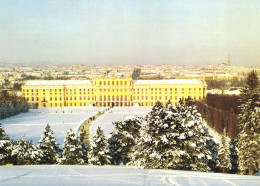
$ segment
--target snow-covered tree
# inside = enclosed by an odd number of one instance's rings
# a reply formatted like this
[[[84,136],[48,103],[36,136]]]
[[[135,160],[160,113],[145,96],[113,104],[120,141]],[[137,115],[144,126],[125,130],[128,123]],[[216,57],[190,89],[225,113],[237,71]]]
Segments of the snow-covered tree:
[[[165,107],[158,101],[154,107],[153,107],[151,112],[147,115],[145,119],[148,123],[141,129],[141,136],[138,141],[137,145],[135,147],[135,152],[133,158],[129,164],[138,166],[146,168],[156,168],[160,169],[167,168],[175,168],[169,163],[175,161],[175,163],[179,162],[172,156],[176,155],[177,158],[178,156],[177,154],[180,149],[176,149],[176,153],[169,157],[164,156],[165,152],[174,151],[175,149],[174,143],[176,143],[175,136],[179,136],[176,128],[175,135],[167,135],[168,131],[173,132],[171,128],[171,122],[174,126],[173,115],[168,113]],[[181,152],[181,153],[185,154],[185,152]],[[179,161],[182,159],[179,157]]]
[[[28,144],[28,146],[25,154],[26,164],[37,164],[41,161],[42,155],[43,157],[42,151],[35,146],[33,141],[31,140]]]
[[[135,116],[126,116],[121,119],[113,123],[115,126],[115,130],[111,133],[111,137],[108,139],[110,155],[111,155],[113,164],[119,164],[123,161],[123,164],[127,164],[131,159],[131,155],[133,152],[133,148],[136,143],[136,141],[139,137],[140,135],[140,130],[142,122],[142,118]]]
[[[223,135],[222,134],[221,142],[218,153],[218,158],[219,158],[217,162],[217,166],[220,171],[224,173],[227,173],[231,171],[232,166],[230,161],[230,157],[229,144],[227,141],[225,136]]]
[[[71,129],[67,132],[67,136],[65,140],[64,140],[62,156],[61,160],[61,164],[71,165],[78,164],[84,164],[82,149],[81,143],[80,142],[79,137],[76,136],[75,132]]]
[[[58,163],[59,157],[59,147],[54,136],[53,135],[54,133],[52,129],[50,129],[50,125],[48,123],[47,125],[40,140],[39,141],[37,146],[42,152],[41,164],[54,164]]]
[[[42,155],[41,151],[35,147],[33,141],[28,142],[25,137],[24,135],[23,138],[15,142],[14,143],[12,153],[12,163],[16,165],[28,165],[37,164],[39,163],[42,156]]]
[[[110,164],[110,161],[111,157],[109,156],[108,145],[107,140],[102,129],[99,126],[98,128],[95,135],[94,135],[90,144],[90,150],[88,156],[88,163],[91,165],[106,165]]]
[[[146,117],[147,124],[142,128],[140,140],[136,146],[136,150],[134,158],[129,164],[140,166],[146,168],[171,169],[180,169],[187,170],[206,171],[210,170],[207,163],[210,158],[210,153],[206,148],[206,135],[200,114],[196,111],[195,107],[189,107],[182,105],[169,107],[167,109],[159,104],[154,106],[151,112]]]
[[[179,144],[188,154],[188,156],[185,161],[188,165],[188,170],[199,171],[209,171],[208,162],[211,158],[210,155],[210,151],[208,151],[206,147],[207,147],[206,143],[208,135],[207,131],[202,121],[202,119],[201,114],[197,112],[197,110],[195,106],[181,106],[181,105],[176,107],[172,107],[171,111],[175,113],[179,113],[180,119],[179,118],[180,123],[179,123],[181,126],[179,139],[181,140]]]
[[[230,142],[229,146],[230,148],[229,147],[230,151],[230,160],[232,167],[230,172],[233,173],[237,173],[238,171],[238,153],[237,155],[238,150],[237,145],[237,139],[232,139]]]
[[[12,144],[7,134],[6,134],[4,129],[2,127],[0,122],[0,165],[4,165],[10,163],[12,148]]]
[[[13,164],[18,165],[23,165],[27,164],[26,159],[26,153],[28,146],[28,142],[25,138],[25,137],[24,135],[22,139],[17,141],[13,146],[12,155],[12,160]]]
[[[252,71],[247,77],[245,86],[242,88],[240,98],[240,112],[238,117],[239,125],[240,132],[238,136],[238,141],[237,145],[238,149],[238,167],[241,172],[244,173],[252,174],[258,169],[257,165],[260,160],[260,104],[259,95],[260,97],[259,80],[255,71]]]
[[[217,164],[218,156],[219,144],[215,142],[213,137],[212,136],[208,134],[208,137],[206,143],[206,147],[208,151],[210,151],[211,154],[210,155],[211,158],[208,161],[208,165],[213,172],[217,171]]]

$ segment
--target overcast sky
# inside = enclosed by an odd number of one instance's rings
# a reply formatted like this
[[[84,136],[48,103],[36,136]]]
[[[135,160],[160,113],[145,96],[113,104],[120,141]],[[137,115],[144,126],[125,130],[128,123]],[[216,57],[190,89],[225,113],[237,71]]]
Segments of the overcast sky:
[[[229,52],[232,65],[259,66],[260,62],[260,0],[254,0],[186,0],[142,0],[81,0],[0,0],[0,63],[6,59],[7,63],[38,64],[71,64],[80,63],[86,65],[125,64],[161,64],[184,65],[215,64],[226,61]]]

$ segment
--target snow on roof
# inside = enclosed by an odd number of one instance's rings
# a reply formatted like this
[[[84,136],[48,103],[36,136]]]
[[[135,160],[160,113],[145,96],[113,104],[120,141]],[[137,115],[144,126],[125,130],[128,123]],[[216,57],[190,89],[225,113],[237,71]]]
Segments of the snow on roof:
[[[133,82],[134,85],[149,84],[153,84],[157,85],[162,84],[197,84],[195,85],[199,84],[203,85],[204,83],[203,81],[199,80],[194,80],[178,79],[174,79],[172,80],[137,80]]]
[[[56,85],[90,85],[92,84],[91,81],[87,80],[33,80],[31,81],[27,81],[27,84],[26,82],[25,86],[32,85],[51,85],[49,86]]]

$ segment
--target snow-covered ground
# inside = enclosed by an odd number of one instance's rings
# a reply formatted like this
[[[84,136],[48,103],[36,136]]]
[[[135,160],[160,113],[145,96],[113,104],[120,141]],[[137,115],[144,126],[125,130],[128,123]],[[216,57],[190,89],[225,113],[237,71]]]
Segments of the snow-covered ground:
[[[98,127],[99,125],[107,137],[114,129],[114,125],[111,123],[120,119],[124,116],[135,116],[143,117],[147,115],[152,109],[152,107],[115,107],[101,116],[92,123],[92,135],[94,135],[95,134]]]
[[[41,137],[43,131],[47,124],[50,124],[52,130],[54,130],[54,135],[61,147],[66,136],[66,132],[71,128],[75,130],[86,120],[90,117],[98,113],[98,111],[102,111],[107,108],[101,107],[66,107],[64,108],[47,108],[33,109],[26,113],[22,113],[12,117],[0,120],[4,129],[11,139],[16,140],[21,139],[24,135],[27,140],[33,140],[36,145]]]
[[[120,166],[87,166],[89,165],[75,166],[49,165],[40,165],[36,166],[0,166],[0,185],[131,185],[129,186],[138,185],[190,185],[195,185],[199,186],[204,185],[222,186],[229,185],[260,185],[260,176],[252,176],[238,175],[215,173],[208,173],[187,171],[169,170],[165,170],[137,169],[132,167]]]

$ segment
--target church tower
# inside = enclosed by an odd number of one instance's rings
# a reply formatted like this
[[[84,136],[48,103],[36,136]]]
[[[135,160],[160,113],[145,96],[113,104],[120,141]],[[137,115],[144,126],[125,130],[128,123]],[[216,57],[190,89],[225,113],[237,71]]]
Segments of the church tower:
[[[227,63],[228,66],[230,66],[230,54],[228,54]]]

